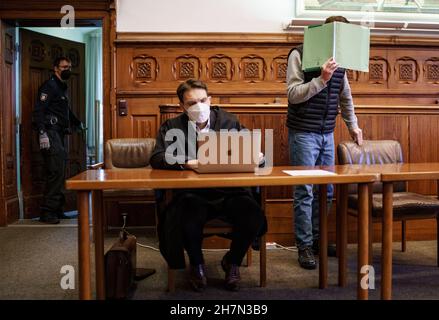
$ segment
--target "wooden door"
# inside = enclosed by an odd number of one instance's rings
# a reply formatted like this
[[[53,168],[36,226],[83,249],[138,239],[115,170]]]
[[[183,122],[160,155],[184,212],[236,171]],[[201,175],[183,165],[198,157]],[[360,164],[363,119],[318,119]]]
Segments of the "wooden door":
[[[0,194],[0,227],[19,219],[19,208],[17,192],[17,176],[16,153],[16,124],[15,73],[16,64],[15,39],[15,28],[5,23],[0,21],[0,118],[1,137],[0,152],[1,191]]]
[[[22,120],[21,133],[21,180],[23,195],[25,219],[39,216],[39,209],[44,189],[44,179],[43,160],[39,150],[38,136],[36,132],[32,130],[32,114],[39,88],[43,82],[50,78],[53,69],[52,64],[55,57],[66,56],[72,60],[72,75],[68,82],[70,106],[79,119],[85,123],[85,45],[80,43],[21,29],[20,34],[21,60],[21,116]],[[66,167],[66,179],[84,170],[86,165],[86,143],[80,135],[74,133],[70,136],[67,136],[65,141],[68,152],[68,157]],[[76,197],[74,192],[66,192],[66,202],[65,211],[76,210]]]

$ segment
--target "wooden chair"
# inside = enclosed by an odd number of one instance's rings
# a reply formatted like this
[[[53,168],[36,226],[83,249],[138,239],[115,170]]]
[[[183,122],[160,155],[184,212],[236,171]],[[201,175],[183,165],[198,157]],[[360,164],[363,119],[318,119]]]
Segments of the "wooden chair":
[[[114,170],[126,170],[150,168],[149,161],[150,157],[155,146],[155,139],[149,138],[126,138],[122,139],[110,139],[105,143],[104,163],[99,163],[89,167],[95,169],[104,168]],[[142,189],[124,190],[112,189],[103,191],[103,211],[104,225],[108,229],[106,214],[106,208],[120,202],[127,203],[136,203],[149,204],[154,206],[155,221],[157,224],[157,212],[154,189]]]
[[[213,219],[208,221],[203,229],[203,233],[205,237],[214,235],[222,237],[229,238],[229,235],[233,232],[233,227],[231,224],[219,219]],[[259,243],[258,244],[260,255],[260,287],[266,287],[266,238],[265,234],[257,239]],[[175,292],[175,269],[168,268],[168,292]],[[266,192],[265,188],[261,188],[260,196],[259,201],[262,209],[265,214],[265,206]],[[246,259],[247,257],[247,267],[251,266],[252,258],[252,247],[250,247],[247,252]],[[165,202],[169,203],[171,196],[171,192],[167,192]]]
[[[401,251],[406,252],[406,222],[407,220],[436,218],[439,232],[439,200],[425,195],[406,191],[406,182],[399,182],[394,184],[393,209],[395,221],[401,221],[402,225],[401,244]],[[403,159],[401,146],[398,141],[388,140],[376,141],[365,141],[361,147],[351,141],[342,142],[337,146],[338,160],[338,164],[389,164],[402,163]],[[370,221],[377,222],[382,222],[383,205],[382,196],[382,183],[375,183],[372,187],[372,192],[369,192],[370,196]],[[356,186],[350,185],[348,191],[348,213],[357,216],[358,197],[356,193]],[[369,237],[369,245],[370,263],[372,258],[373,226],[370,222]],[[438,238],[438,254],[439,252],[439,236]],[[344,250],[344,246],[339,247]],[[439,265],[439,255],[437,264]]]

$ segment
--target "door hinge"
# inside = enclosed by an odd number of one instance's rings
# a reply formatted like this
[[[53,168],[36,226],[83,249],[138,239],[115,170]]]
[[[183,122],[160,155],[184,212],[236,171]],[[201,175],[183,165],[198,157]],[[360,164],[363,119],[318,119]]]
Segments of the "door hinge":
[[[18,58],[21,48],[19,43],[15,43],[14,46],[14,52],[15,60],[18,60]]]

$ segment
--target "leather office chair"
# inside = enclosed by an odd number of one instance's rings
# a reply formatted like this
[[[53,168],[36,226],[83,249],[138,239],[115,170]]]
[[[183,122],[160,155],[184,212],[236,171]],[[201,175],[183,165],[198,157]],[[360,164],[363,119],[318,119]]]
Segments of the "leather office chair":
[[[102,168],[114,170],[141,169],[150,168],[149,161],[153,150],[155,146],[155,139],[151,138],[125,138],[121,139],[110,139],[105,143],[104,162],[91,166],[94,169]],[[157,217],[155,195],[154,190],[150,189],[142,189],[122,190],[113,189],[109,190],[104,190],[103,195],[104,213],[103,211],[104,225],[107,226],[106,219],[105,208],[109,205],[119,202],[128,202],[142,203],[154,205],[155,217],[155,221],[157,224]]]
[[[406,182],[394,182],[393,209],[394,221],[401,221],[402,225],[402,231],[401,240],[402,246],[401,251],[406,252],[406,220],[437,218],[438,232],[439,230],[439,200],[425,195],[406,191]],[[361,147],[354,142],[350,141],[341,142],[337,148],[338,160],[339,164],[392,164],[403,163],[403,158],[401,146],[398,141],[388,140],[368,141],[366,139]],[[372,192],[370,192],[371,202],[371,222],[381,222],[383,210],[382,191],[382,183],[375,183],[372,187]],[[356,185],[349,185],[348,208],[348,214],[357,215],[358,199],[356,191]],[[370,223],[370,237],[369,252],[371,258],[372,246],[372,223]],[[439,247],[439,235],[438,237],[438,249]],[[438,257],[438,267],[439,265],[439,255]]]
[[[246,257],[247,259],[247,267],[251,266],[252,256],[252,248],[257,248],[260,253],[260,287],[266,287],[266,237],[265,234],[256,239],[252,246],[248,249]],[[233,226],[229,223],[217,218],[208,221],[204,227],[203,232],[204,237],[215,236],[213,235],[230,239],[230,236],[233,231]],[[168,292],[175,292],[175,269],[168,268]],[[261,209],[265,212],[266,189],[263,187],[261,192],[255,195],[261,206]],[[166,204],[170,202],[171,192],[167,192],[165,202]]]

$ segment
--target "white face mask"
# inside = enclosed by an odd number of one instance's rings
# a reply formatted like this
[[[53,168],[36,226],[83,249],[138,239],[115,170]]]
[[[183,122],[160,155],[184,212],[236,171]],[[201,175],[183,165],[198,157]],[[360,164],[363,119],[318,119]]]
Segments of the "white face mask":
[[[210,113],[210,105],[205,103],[198,102],[187,109],[187,113],[190,120],[195,122],[199,124],[201,124],[205,122],[209,119]]]

